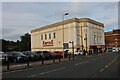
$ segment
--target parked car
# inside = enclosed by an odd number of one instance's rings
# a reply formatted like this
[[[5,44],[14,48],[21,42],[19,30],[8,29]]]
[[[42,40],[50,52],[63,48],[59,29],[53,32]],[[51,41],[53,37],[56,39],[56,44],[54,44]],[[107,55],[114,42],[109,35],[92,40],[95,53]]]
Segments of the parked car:
[[[29,57],[30,60],[37,60],[39,58],[35,52],[33,51],[24,51],[23,54]]]
[[[52,58],[51,52],[47,51],[37,51],[36,53],[39,57],[40,59],[44,58],[42,59],[48,59]]]
[[[28,60],[28,57],[21,52],[13,51],[9,52],[6,52],[7,56],[8,57],[10,62],[18,63],[19,62],[23,62]]]
[[[65,52],[64,50],[64,57],[67,57],[69,54],[67,49]]]
[[[0,51],[0,61],[3,63],[7,62],[6,61],[6,56],[7,56],[4,52]]]
[[[52,58],[54,58],[63,57],[64,55],[64,53],[60,51],[56,51],[52,53]]]
[[[79,55],[83,55],[83,52],[81,51],[75,51],[74,54],[75,56]]]

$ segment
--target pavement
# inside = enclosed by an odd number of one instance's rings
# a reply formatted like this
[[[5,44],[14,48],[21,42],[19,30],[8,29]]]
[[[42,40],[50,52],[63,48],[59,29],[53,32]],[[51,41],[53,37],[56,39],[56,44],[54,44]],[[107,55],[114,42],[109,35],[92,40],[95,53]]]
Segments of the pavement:
[[[84,58],[81,58],[73,60],[62,62],[58,64],[44,65],[46,66],[35,67],[23,69],[10,71],[5,72],[1,73],[3,79],[8,78],[119,78],[119,73],[118,66],[119,68],[118,64],[120,63],[118,59],[119,53],[112,53],[108,54],[104,54],[92,56],[88,56]]]

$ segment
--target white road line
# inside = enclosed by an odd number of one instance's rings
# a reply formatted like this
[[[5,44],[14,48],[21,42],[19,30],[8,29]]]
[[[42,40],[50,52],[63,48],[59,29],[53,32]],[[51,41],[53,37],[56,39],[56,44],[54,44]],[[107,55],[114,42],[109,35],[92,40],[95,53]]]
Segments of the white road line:
[[[64,67],[62,68],[61,68],[53,70],[46,72],[49,73],[53,72],[64,69],[66,68]]]
[[[101,69],[100,72],[101,72],[105,69]]]
[[[107,65],[104,67],[107,68],[109,66]]]
[[[52,70],[45,72],[43,72],[39,74],[34,74],[30,76],[27,77],[33,77],[45,74],[57,71],[65,69],[67,67],[63,67],[61,68],[60,68]]]
[[[45,74],[47,72],[41,72],[43,73],[39,73],[41,74]]]
[[[111,63],[108,64],[111,65]]]
[[[89,61],[85,61],[80,63],[75,64],[76,66],[84,63],[87,63]]]

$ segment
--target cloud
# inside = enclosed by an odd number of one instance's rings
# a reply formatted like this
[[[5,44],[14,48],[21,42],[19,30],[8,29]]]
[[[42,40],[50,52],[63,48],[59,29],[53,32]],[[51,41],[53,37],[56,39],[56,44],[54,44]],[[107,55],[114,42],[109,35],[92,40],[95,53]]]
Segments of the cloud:
[[[2,4],[3,9],[2,7],[3,15],[2,14],[3,27],[3,35],[5,39],[7,39],[16,40],[17,38],[19,39],[19,36],[24,33],[29,32],[33,29],[47,25],[55,23],[62,20],[62,15],[66,13],[67,12],[69,12],[69,15],[64,18],[66,19],[75,17],[80,18],[87,17],[95,20],[101,22],[105,23],[105,29],[106,31],[108,27],[110,31],[111,30],[113,29],[113,26],[117,26],[117,16],[118,18],[117,3],[115,2],[95,2],[38,2],[40,3],[32,2],[9,2],[11,3],[7,2]],[[16,37],[17,35],[18,37]]]
[[[110,1],[106,0],[0,0],[3,2],[118,2],[120,0],[108,0]]]

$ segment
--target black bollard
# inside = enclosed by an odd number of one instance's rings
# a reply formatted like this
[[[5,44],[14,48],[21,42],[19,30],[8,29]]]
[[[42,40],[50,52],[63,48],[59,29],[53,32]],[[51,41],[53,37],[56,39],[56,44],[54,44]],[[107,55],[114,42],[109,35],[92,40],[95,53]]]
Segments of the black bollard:
[[[71,57],[71,56],[69,53],[69,61]]]
[[[42,55],[42,64],[44,64],[44,57]]]
[[[53,58],[53,63],[55,63],[55,58]]]
[[[60,54],[59,56],[59,63],[60,61]]]
[[[10,56],[6,57],[7,63],[7,70],[10,70],[9,65],[10,65],[10,61],[9,57]]]
[[[27,67],[29,67],[30,58],[28,56],[27,63]]]

